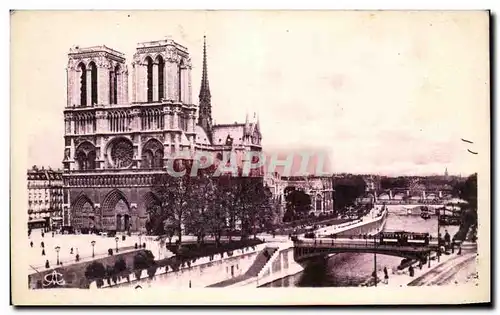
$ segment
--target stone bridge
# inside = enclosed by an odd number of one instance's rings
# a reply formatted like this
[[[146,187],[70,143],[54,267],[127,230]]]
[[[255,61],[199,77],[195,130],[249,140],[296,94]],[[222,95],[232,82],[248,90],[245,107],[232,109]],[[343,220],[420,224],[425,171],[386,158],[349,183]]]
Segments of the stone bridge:
[[[445,204],[449,200],[453,198],[451,191],[445,190],[405,189],[388,189],[384,190],[370,191],[363,196],[363,200],[369,200],[374,203],[382,203],[386,202],[387,204],[396,203],[406,203],[410,204],[414,203],[437,204]]]
[[[437,250],[437,245],[432,244],[425,246],[409,246],[387,245],[382,245],[372,239],[351,239],[347,240],[329,239],[318,239],[316,240],[299,240],[294,243],[294,257],[296,261],[302,261],[314,257],[327,255],[337,253],[344,253],[348,252],[359,253],[374,253],[393,256],[416,259],[423,259],[431,254],[430,253]]]

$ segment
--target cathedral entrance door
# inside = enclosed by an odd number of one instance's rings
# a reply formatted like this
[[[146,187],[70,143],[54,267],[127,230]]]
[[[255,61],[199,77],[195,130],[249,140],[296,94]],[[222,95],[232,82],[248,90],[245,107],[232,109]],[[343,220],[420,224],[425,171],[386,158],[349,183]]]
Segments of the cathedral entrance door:
[[[130,216],[127,214],[125,214],[124,217],[124,224],[123,229],[128,232],[130,229]]]
[[[116,231],[121,231],[122,225],[122,217],[119,213],[117,216],[116,214]]]

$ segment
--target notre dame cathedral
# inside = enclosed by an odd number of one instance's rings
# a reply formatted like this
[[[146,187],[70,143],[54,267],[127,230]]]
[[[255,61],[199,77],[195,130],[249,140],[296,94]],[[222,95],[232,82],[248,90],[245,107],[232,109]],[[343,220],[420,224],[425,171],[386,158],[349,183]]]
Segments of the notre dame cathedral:
[[[171,39],[138,43],[132,62],[132,97],[129,101],[129,69],[124,54],[105,46],[73,47],[68,54],[67,79],[67,104],[64,110],[65,132],[64,139],[65,143],[63,166],[64,194],[63,225],[78,228],[96,228],[106,230],[129,231],[145,231],[145,224],[148,217],[146,209],[159,201],[151,189],[154,176],[166,172],[167,162],[176,154],[183,153],[193,156],[196,151],[205,151],[219,155],[225,152],[242,155],[249,151],[262,151],[258,118],[251,121],[247,118],[245,123],[213,125],[211,110],[211,96],[208,79],[206,41],[203,48],[203,67],[198,106],[192,102],[191,61],[188,49]]]

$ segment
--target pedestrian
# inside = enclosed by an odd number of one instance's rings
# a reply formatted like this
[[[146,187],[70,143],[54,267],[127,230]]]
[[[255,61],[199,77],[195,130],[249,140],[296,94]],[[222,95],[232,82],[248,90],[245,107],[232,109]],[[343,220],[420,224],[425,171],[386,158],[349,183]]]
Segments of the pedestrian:
[[[45,256],[45,251],[46,250],[42,249],[42,256]]]
[[[30,246],[33,247],[33,241],[30,241]]]
[[[413,266],[410,265],[409,269],[408,269],[410,277],[413,277],[414,275],[414,270]]]
[[[70,254],[73,254],[73,246],[70,250]]]
[[[389,280],[388,271],[386,267],[385,266],[383,270],[384,274],[384,278],[385,284],[388,284],[388,278]]]
[[[55,234],[54,230],[53,232],[52,230],[52,236],[54,239]]]
[[[42,231],[41,234],[42,238],[44,238],[45,233]]]
[[[50,265],[48,260],[46,260],[45,264],[45,268],[48,268],[46,269],[50,268]]]
[[[44,242],[42,240],[41,244],[41,248],[44,248]]]

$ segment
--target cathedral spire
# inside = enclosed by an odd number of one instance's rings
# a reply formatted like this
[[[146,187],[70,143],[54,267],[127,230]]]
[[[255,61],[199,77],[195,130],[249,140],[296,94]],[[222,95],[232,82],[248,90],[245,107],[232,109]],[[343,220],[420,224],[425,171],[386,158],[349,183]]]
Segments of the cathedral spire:
[[[202,127],[205,131],[211,140],[212,127],[211,106],[211,97],[208,78],[207,67],[206,37],[204,35],[203,52],[203,62],[202,77],[199,95],[199,108],[198,125]]]
[[[204,36],[203,51],[203,63],[202,74],[202,78],[199,96],[200,99],[204,97],[206,97],[210,98],[211,96],[210,92],[208,76],[207,69],[207,63],[206,42],[206,36]]]

